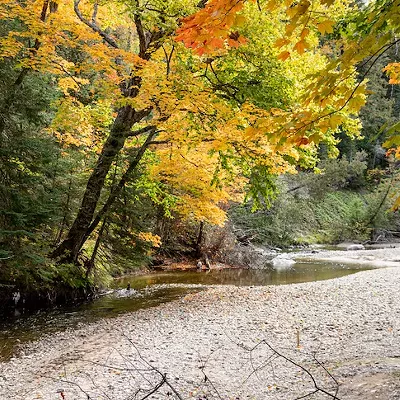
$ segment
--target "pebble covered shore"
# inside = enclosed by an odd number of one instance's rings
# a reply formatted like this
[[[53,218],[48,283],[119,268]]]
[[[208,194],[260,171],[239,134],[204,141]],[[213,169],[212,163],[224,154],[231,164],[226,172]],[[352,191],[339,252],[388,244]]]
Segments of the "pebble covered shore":
[[[183,399],[295,399],[317,390],[311,399],[329,399],[327,392],[339,399],[356,400],[400,400],[400,267],[391,267],[361,272],[333,280],[282,286],[256,287],[215,287],[157,307],[132,313],[51,335],[29,345],[16,357],[0,365],[0,400],[61,399],[70,400],[89,399],[174,399],[178,395]]]

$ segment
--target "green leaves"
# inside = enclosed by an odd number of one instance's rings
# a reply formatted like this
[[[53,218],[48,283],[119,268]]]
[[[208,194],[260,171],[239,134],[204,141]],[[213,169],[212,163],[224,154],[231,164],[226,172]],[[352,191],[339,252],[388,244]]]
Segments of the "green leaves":
[[[271,174],[269,168],[263,165],[256,165],[251,168],[249,178],[249,183],[248,190],[246,195],[245,200],[251,202],[252,206],[252,211],[255,211],[259,209],[265,209],[271,207],[273,200],[278,196],[277,186],[276,182],[277,176]]]

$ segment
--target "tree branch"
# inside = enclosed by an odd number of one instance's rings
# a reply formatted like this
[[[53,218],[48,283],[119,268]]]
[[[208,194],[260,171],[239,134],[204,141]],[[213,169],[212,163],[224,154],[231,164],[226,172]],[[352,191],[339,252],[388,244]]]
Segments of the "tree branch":
[[[173,45],[171,51],[169,55],[168,55],[164,46],[162,46],[166,60],[167,66],[167,68],[166,75],[168,79],[170,73],[171,67],[171,61],[175,47],[175,45]]]
[[[322,392],[323,393],[329,397],[334,399],[335,400],[340,400],[337,396],[337,389],[335,393],[336,394],[332,394],[327,391],[319,386],[315,378],[307,368],[289,358],[283,354],[274,349],[266,340],[264,340],[259,343],[264,343],[270,350],[278,356],[297,367],[307,374],[311,380],[314,386],[315,390],[312,392],[306,395],[297,398],[296,400],[302,399],[312,395],[318,392]],[[334,379],[335,383],[337,383],[338,382]],[[332,378],[331,374],[328,375]],[[325,367],[324,370],[326,371]],[[315,355],[314,358],[315,360]]]
[[[156,129],[156,126],[151,125],[146,127],[145,127],[137,130],[128,132],[126,135],[128,137],[136,137],[141,135],[142,134],[147,133]]]
[[[116,42],[112,37],[107,34],[96,24],[95,19],[97,12],[97,2],[95,5],[95,9],[93,13],[92,20],[92,21],[87,20],[82,14],[79,8],[80,0],[74,0],[74,9],[75,13],[82,22],[89,27],[94,31],[100,35],[109,45],[117,49],[119,48],[118,44]]]
[[[149,43],[150,42],[146,39],[146,35],[142,24],[141,18],[140,18],[138,13],[136,12],[135,11],[134,20],[139,40],[139,55],[142,59],[146,59],[146,54]],[[135,3],[138,9],[140,7],[139,0],[136,0]]]
[[[92,23],[95,24],[96,24],[96,20],[98,11],[98,4],[97,0],[94,4],[93,8],[92,19]]]
[[[142,355],[139,351],[137,347],[133,342],[128,336],[124,334],[125,337],[133,347],[134,347],[138,354],[140,359],[154,371],[160,375],[173,392],[179,400],[183,400],[182,396],[178,393],[176,389],[172,386],[166,378],[166,374],[164,374],[158,369],[153,365],[148,362]]]
[[[145,4],[144,8],[150,11],[156,12],[164,16],[171,18],[176,18],[181,14],[177,13],[173,14],[169,14],[162,10],[146,5]]]

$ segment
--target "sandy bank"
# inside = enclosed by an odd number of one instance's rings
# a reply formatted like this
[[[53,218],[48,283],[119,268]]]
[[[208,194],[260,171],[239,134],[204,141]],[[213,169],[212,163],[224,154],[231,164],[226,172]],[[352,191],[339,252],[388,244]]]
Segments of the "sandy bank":
[[[335,385],[324,370],[315,362],[314,357],[325,365],[338,381],[339,387],[337,398],[351,400],[400,400],[400,268],[388,268],[362,272],[334,280],[275,287],[219,287],[185,297],[180,301],[102,321],[67,332],[55,334],[31,345],[22,356],[0,365],[0,400],[61,399],[60,389],[67,400],[90,399],[143,399],[164,380],[160,374],[166,374],[167,383],[147,398],[158,399],[174,398],[173,389],[184,399],[273,399],[295,399],[316,389],[305,372],[287,361],[274,355],[268,345],[310,371],[321,387],[333,393]],[[329,398],[318,394],[313,399]]]

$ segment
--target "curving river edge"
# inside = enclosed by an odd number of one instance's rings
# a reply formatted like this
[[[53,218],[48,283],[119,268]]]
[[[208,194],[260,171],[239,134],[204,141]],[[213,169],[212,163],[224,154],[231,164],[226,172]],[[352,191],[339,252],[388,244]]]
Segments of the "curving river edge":
[[[372,261],[394,263],[392,267],[367,271],[332,280],[280,286],[258,287],[215,287],[199,293],[190,294],[179,300],[153,308],[122,315],[111,320],[102,320],[79,328],[53,334],[31,344],[20,356],[0,365],[0,399],[61,399],[60,389],[66,399],[103,398],[123,399],[141,389],[142,397],[159,383],[161,374],[167,374],[169,384],[184,398],[217,398],[217,391],[222,398],[254,399],[285,399],[298,397],[313,390],[313,385],[306,374],[292,364],[270,357],[272,348],[311,371],[321,387],[334,391],[336,386],[326,372],[315,364],[314,355],[335,378],[339,386],[338,399],[400,399],[400,262],[400,251],[395,249],[388,252],[359,253],[360,257],[377,257]],[[164,384],[151,398],[160,399],[173,389]]]

